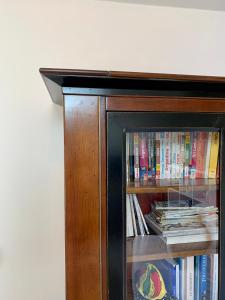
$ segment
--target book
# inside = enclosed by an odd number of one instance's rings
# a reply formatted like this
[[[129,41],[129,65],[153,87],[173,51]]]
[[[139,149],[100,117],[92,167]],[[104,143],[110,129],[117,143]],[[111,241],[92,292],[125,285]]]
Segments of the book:
[[[219,175],[219,132],[197,131],[171,132],[167,131],[163,132],[141,132],[127,133],[126,150],[127,181],[145,181],[163,179],[167,180],[174,179],[182,179],[188,184],[187,179],[212,178],[217,178]]]
[[[176,133],[176,139],[175,137],[176,141],[176,167],[175,165],[176,173],[176,178],[182,178],[180,172],[180,151],[181,137],[181,133],[179,132]]]
[[[208,178],[209,176],[209,168],[210,154],[211,148],[212,136],[212,132],[209,132],[208,134],[208,138],[206,147],[205,162],[205,178]]]
[[[196,177],[196,167],[197,151],[197,132],[192,132],[192,149],[191,164],[190,177],[191,179],[195,179]]]
[[[218,274],[219,270],[218,265],[218,254],[213,254],[212,256],[211,254],[212,264],[212,278],[211,287],[212,285],[211,294],[211,299],[214,300],[218,300]]]
[[[147,143],[146,134],[142,132],[139,137],[139,152],[140,156],[139,160],[140,168],[140,179],[143,180],[147,180],[148,178],[148,169],[149,163],[148,152]]]
[[[186,264],[187,262],[186,270],[187,274],[186,275],[186,299],[190,300],[194,300],[194,256],[191,256],[186,258]]]
[[[205,174],[205,155],[207,136],[207,132],[203,132],[205,131],[201,132],[198,132],[197,144],[196,167],[196,178],[204,178]]]
[[[174,179],[176,178],[176,138],[177,134],[176,132],[172,132],[171,135],[171,178]]]
[[[207,300],[207,284],[208,266],[208,259],[207,255],[204,255],[200,256],[200,268],[199,266],[200,272],[200,278],[199,295],[199,299],[202,300]]]
[[[135,236],[138,236],[137,227],[135,215],[134,210],[133,198],[129,195],[128,195],[130,203],[131,211],[132,221],[134,233]]]
[[[133,198],[134,199],[135,197],[135,203],[136,201],[137,208],[140,214],[142,223],[143,223],[144,230],[148,236],[149,232],[149,231],[145,220],[141,209],[139,203],[137,199],[137,197],[134,193]]]
[[[190,132],[185,132],[185,155],[184,172],[184,178],[188,178],[189,176],[189,170],[190,154]]]
[[[161,170],[160,157],[160,133],[157,132],[156,135],[156,142],[155,140],[156,146],[156,179],[160,179],[161,177],[160,178],[161,174],[161,172],[160,168]]]
[[[135,180],[139,180],[140,176],[139,163],[139,137],[138,133],[134,133],[134,174]]]
[[[165,161],[166,157],[165,148],[165,134],[164,132],[160,132],[160,179],[164,179],[165,177]]]
[[[130,181],[133,181],[135,177],[134,174],[134,137],[133,133],[129,133],[129,172],[131,172],[127,174],[127,177],[131,178],[130,179]]]
[[[134,234],[132,221],[131,208],[130,204],[129,195],[126,195],[126,236],[129,237],[133,236]]]
[[[200,256],[195,256],[194,261],[195,259],[194,272],[194,299],[196,300],[200,300],[199,297],[199,295],[200,291],[199,293],[200,281]]]
[[[138,225],[139,225],[140,235],[143,236],[145,235],[144,227],[141,216],[140,211],[138,207],[138,201],[136,195],[132,194],[131,196],[133,199],[133,201],[137,217]]]
[[[171,177],[171,132],[165,132],[165,178],[170,179]]]
[[[212,134],[211,149],[210,153],[209,168],[208,174],[209,178],[216,178],[217,164],[218,160],[219,146],[219,133],[217,132],[213,132]]]

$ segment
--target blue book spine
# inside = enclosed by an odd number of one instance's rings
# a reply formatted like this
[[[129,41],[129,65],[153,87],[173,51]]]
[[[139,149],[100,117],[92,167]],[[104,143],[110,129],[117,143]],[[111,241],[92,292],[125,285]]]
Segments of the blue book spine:
[[[182,293],[183,295],[182,290],[183,288],[184,290],[183,284],[182,286],[182,281],[183,265],[182,260],[183,259],[179,258],[179,299],[183,300],[182,299]]]
[[[199,294],[200,278],[200,256],[196,256],[195,258],[194,273],[194,298],[195,300],[199,300]]]
[[[162,275],[164,280],[167,292],[170,297],[176,297],[176,265],[169,262],[165,260],[163,260],[162,262],[161,260],[160,271],[162,271]]]
[[[208,260],[207,255],[202,255],[200,258],[200,282],[199,295],[199,299],[202,300],[207,300],[207,280],[208,270],[207,272],[208,264]]]

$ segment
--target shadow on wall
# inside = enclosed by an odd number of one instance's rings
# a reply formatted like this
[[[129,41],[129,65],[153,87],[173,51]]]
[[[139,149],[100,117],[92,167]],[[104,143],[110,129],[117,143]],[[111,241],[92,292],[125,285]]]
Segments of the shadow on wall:
[[[137,4],[151,5],[162,6],[172,7],[189,8],[195,9],[212,10],[225,10],[225,0],[174,0],[99,0],[102,1],[106,1],[122,3]]]

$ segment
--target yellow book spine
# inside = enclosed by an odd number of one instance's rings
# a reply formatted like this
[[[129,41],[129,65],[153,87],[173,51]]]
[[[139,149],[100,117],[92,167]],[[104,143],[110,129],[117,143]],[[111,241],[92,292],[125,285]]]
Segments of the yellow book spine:
[[[217,132],[213,132],[212,134],[211,149],[210,153],[209,168],[209,178],[216,178],[217,165],[219,149],[219,133]]]

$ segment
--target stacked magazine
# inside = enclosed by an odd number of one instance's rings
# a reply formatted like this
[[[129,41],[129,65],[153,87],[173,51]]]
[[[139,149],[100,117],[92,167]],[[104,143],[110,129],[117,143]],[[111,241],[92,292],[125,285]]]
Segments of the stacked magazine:
[[[218,208],[214,206],[204,206],[198,201],[192,201],[185,199],[186,200],[172,201],[161,201],[153,203],[151,213],[145,216],[146,222],[150,229],[164,240],[166,244],[174,244],[200,242],[218,240]]]
[[[137,236],[139,235],[144,236],[149,234],[149,231],[147,226],[142,212],[136,195],[134,194],[127,194],[126,197],[126,214],[127,224],[126,228],[127,232],[126,233],[127,237]]]

